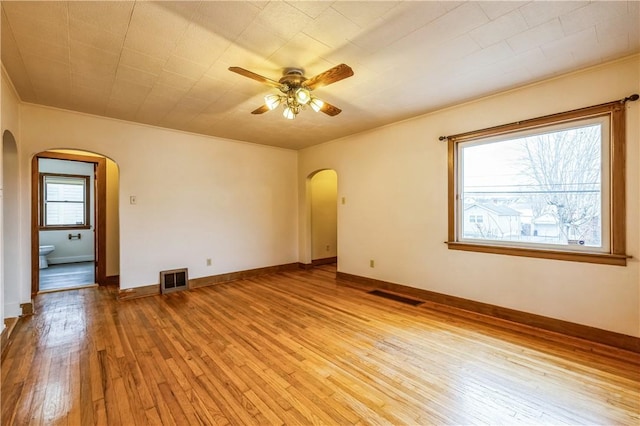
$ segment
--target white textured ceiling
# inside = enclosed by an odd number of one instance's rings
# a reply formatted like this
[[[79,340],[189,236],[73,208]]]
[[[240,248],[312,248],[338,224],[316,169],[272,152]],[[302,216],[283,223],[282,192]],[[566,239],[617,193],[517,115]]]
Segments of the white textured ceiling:
[[[24,2],[2,1],[2,62],[23,101],[214,136],[298,149],[425,113],[443,107],[639,52],[640,48],[640,1],[555,2],[353,1],[312,1],[94,2]],[[249,113],[263,103],[263,96],[278,90],[227,70],[236,65],[277,81],[286,67],[302,67],[309,78],[342,62],[354,68],[354,76],[314,91],[315,95],[344,110],[335,118],[307,109],[294,120],[283,119],[280,109],[256,116]]]

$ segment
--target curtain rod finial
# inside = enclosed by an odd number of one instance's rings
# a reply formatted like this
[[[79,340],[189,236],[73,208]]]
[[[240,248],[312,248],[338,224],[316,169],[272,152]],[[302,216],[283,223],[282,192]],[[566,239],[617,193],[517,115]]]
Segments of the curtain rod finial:
[[[640,99],[640,95],[636,94],[633,94],[623,99],[623,103],[629,101],[638,101],[636,100]]]
[[[446,136],[440,136],[439,139],[440,141],[444,141],[448,140],[448,137]]]

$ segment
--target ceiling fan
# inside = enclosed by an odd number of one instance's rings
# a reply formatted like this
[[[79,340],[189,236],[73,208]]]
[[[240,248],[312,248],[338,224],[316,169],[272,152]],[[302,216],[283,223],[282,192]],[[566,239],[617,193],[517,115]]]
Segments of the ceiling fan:
[[[316,112],[321,111],[330,116],[338,115],[342,110],[315,97],[311,92],[320,87],[328,85],[349,77],[354,74],[352,69],[344,64],[340,64],[308,79],[304,75],[304,71],[299,68],[285,68],[282,77],[277,81],[265,77],[240,67],[229,67],[230,71],[279,89],[282,94],[270,94],[265,96],[265,104],[254,110],[251,114],[260,114],[276,108],[280,105],[284,106],[283,116],[288,119],[294,119],[300,111],[309,106]]]

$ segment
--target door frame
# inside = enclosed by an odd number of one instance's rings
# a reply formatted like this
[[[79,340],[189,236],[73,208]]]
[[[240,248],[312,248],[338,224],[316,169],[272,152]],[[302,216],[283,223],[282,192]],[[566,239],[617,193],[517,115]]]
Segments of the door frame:
[[[95,280],[100,285],[107,285],[106,272],[106,157],[101,157],[45,151],[37,154],[32,158],[31,171],[31,288],[32,299],[38,293],[39,289],[39,188],[39,159],[44,158],[93,163],[95,176],[94,211],[94,248]]]

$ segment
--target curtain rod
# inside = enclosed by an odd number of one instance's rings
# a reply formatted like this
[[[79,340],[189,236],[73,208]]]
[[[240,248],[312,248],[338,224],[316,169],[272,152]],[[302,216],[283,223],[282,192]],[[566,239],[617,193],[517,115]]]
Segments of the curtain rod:
[[[605,103],[586,108],[593,108],[617,103],[624,104],[630,101],[632,102],[636,101],[640,98],[640,94],[633,94],[631,95],[619,100]],[[497,126],[491,128],[483,129],[484,130],[489,130],[495,128],[499,128],[514,125],[518,125],[522,123],[531,120],[523,120]],[[450,138],[454,138],[462,134],[457,135],[445,136],[440,136],[437,140],[447,142]],[[564,114],[568,112],[577,111],[584,108],[578,109],[561,113],[559,114]],[[546,117],[550,117],[557,114],[553,114]],[[543,116],[538,118],[544,118]],[[537,120],[537,118],[533,120]]]

